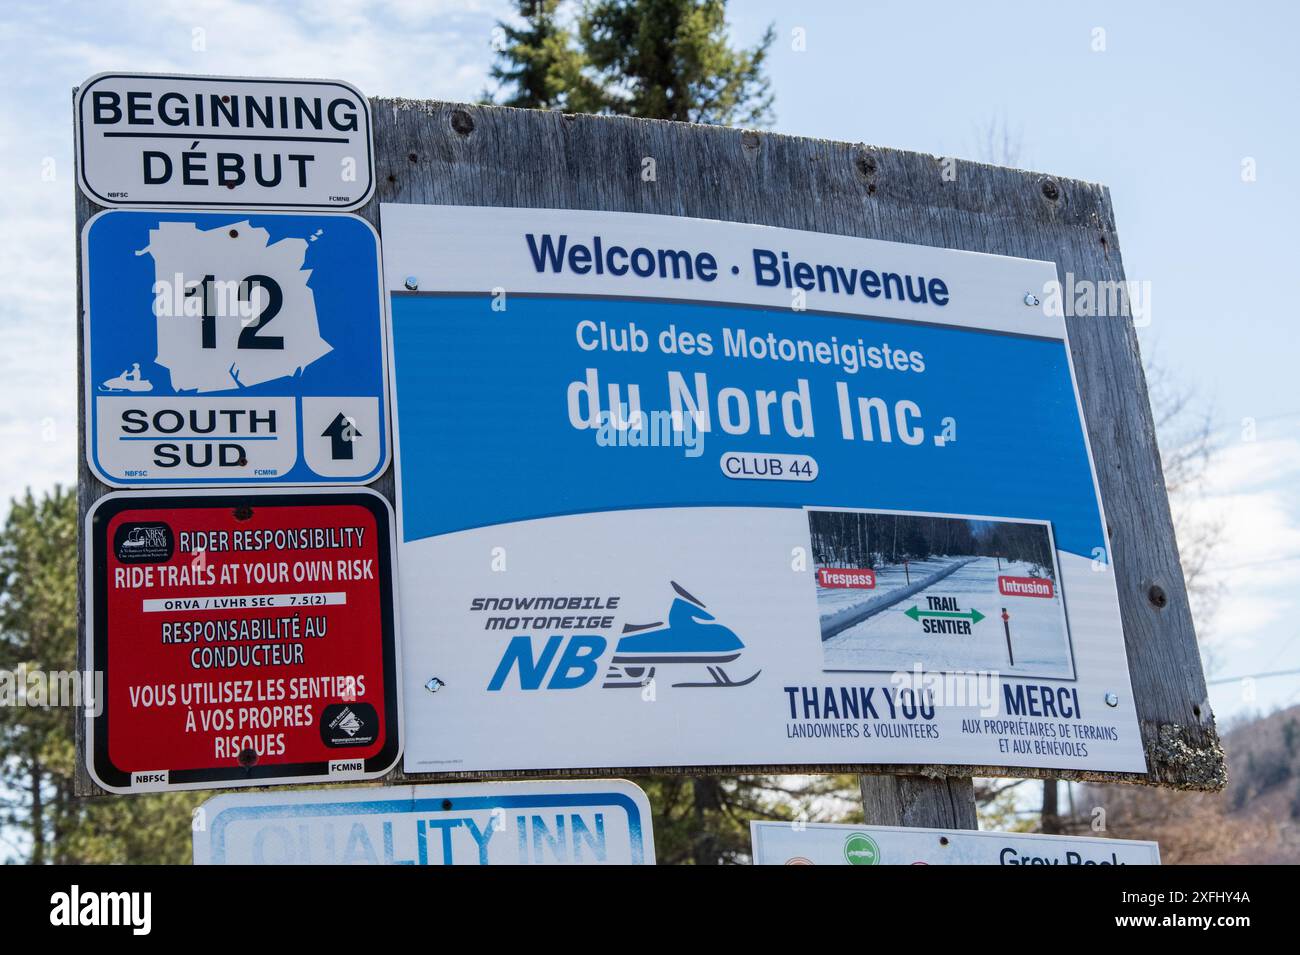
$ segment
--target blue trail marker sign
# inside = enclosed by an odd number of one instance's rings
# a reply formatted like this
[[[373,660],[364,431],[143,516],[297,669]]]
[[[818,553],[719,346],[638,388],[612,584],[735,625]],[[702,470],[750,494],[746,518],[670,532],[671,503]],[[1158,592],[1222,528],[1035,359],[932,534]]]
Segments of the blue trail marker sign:
[[[82,233],[86,355],[85,390],[87,459],[101,481],[121,487],[263,484],[356,484],[371,480],[386,468],[389,455],[386,389],[385,312],[381,294],[379,244],[373,228],[359,217],[340,215],[110,211],[91,218]]]

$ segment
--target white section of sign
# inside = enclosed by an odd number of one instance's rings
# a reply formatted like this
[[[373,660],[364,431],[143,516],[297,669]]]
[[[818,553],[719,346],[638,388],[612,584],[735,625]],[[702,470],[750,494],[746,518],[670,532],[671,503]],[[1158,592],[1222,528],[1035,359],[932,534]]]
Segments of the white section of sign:
[[[274,209],[356,209],[368,200],[374,189],[372,126],[369,105],[363,94],[347,83],[328,80],[293,80],[103,72],[85,81],[77,93],[75,115],[78,182],[89,198],[103,206]]]
[[[131,788],[133,792],[166,791],[169,787],[169,771],[165,770],[158,771],[134,771],[131,775]]]
[[[214,472],[252,476],[288,473],[297,461],[297,418],[294,399],[272,397],[252,398],[234,397],[210,398],[117,396],[95,395],[98,462],[103,472],[124,483],[163,474],[174,480],[210,478]]]
[[[791,572],[791,548],[811,549],[806,513],[792,508],[690,508],[608,511],[495,526],[400,543],[400,560],[407,740],[403,767],[410,773],[535,768],[557,760],[572,768],[770,764],[929,763],[1145,771],[1145,763],[1131,697],[1112,710],[1103,699],[1111,688],[1128,688],[1123,636],[1108,577],[1082,557],[1060,552],[1061,588],[1071,596],[1070,632],[1076,646],[1088,648],[1078,680],[1061,688],[1076,691],[1083,720],[1046,717],[1039,705],[1020,717],[1005,712],[1002,684],[1038,686],[1019,674],[1039,674],[1051,648],[1021,645],[1016,667],[1007,664],[1000,622],[978,639],[924,642],[937,657],[919,672],[915,633],[878,648],[872,672],[828,674],[813,569]],[[514,669],[489,690],[493,677],[507,668],[503,652],[513,634],[564,634],[563,616],[575,634],[590,632],[573,620],[613,614],[620,624],[668,620],[676,582],[705,604],[710,617],[739,636],[745,646],[733,662],[661,662],[647,685],[647,668],[620,681],[607,655],[595,661],[566,643],[544,659],[550,668],[536,688],[523,688]],[[475,609],[471,598],[540,597],[617,598],[615,609]],[[480,555],[508,554],[508,583],[485,583]],[[902,705],[898,694],[928,692],[955,704],[934,706],[932,717]],[[593,667],[592,679],[583,686],[563,687],[584,665]],[[447,685],[434,694],[423,688],[432,675]],[[709,686],[716,668],[734,685]],[[529,712],[530,732],[519,732],[521,712]],[[461,639],[432,640],[432,635],[474,635]]]
[[[728,451],[721,456],[719,463],[723,473],[729,478],[739,480],[775,480],[809,482],[815,480],[817,475],[817,463],[811,456],[770,453]]]
[[[143,612],[167,612],[226,611],[234,609],[304,607],[347,604],[347,594],[342,592],[318,592],[309,593],[243,596],[222,596],[218,597],[199,595],[188,597],[142,600]]]
[[[635,213],[382,204],[381,215],[386,281],[389,291],[405,291],[410,278],[421,292],[468,292],[530,294],[664,298],[867,315],[1064,339],[1064,319],[1025,302],[1027,292],[1041,298],[1046,286],[1057,279],[1055,264],[1009,257],[714,220]],[[861,270],[924,277],[928,283],[942,275],[945,304],[918,310],[918,303],[860,291]],[[527,236],[540,243],[542,234],[567,237],[562,270],[538,269]],[[754,282],[756,249],[774,252],[775,286],[761,287]],[[797,287],[796,264],[839,266],[843,271],[814,276],[812,290]],[[716,262],[716,276],[707,282],[698,275],[701,253],[717,257],[719,249],[734,251],[737,258]],[[646,249],[655,263],[652,273],[642,276],[631,271],[632,255]],[[697,276],[688,282],[671,276],[686,274],[686,261],[666,253],[687,251]],[[572,261],[575,245],[586,251],[578,257],[576,272]],[[623,275],[610,274],[607,264],[626,270]],[[594,259],[607,263],[597,275]],[[791,269],[789,287],[784,273],[786,263]],[[615,247],[626,253],[609,260]],[[802,305],[794,296],[804,292]]]
[[[305,463],[317,474],[328,477],[346,477],[351,475],[369,473],[378,465],[381,453],[379,403],[373,396],[341,397],[304,397],[302,401],[303,444]]]
[[[655,864],[650,805],[641,789],[625,780],[576,781],[361,788],[291,792],[227,794],[212,798],[195,811],[193,832],[194,864],[598,865]]]
[[[1160,865],[1159,847],[1155,842],[1086,837],[978,831],[804,823],[752,822],[753,863],[759,865],[1061,865]]]
[[[321,336],[314,295],[307,282],[311,272],[304,269],[308,240],[299,238],[270,242],[269,232],[243,221],[227,229],[200,230],[193,222],[161,222],[150,233],[149,245],[135,253],[153,258],[156,288],[171,289],[170,301],[181,300],[181,310],[164,310],[160,298],[155,303],[158,363],[169,370],[171,387],[179,391],[213,392],[249,387],[299,372],[333,349]],[[192,323],[185,321],[184,298],[194,298],[211,318],[198,337],[193,334]],[[215,277],[203,279],[204,269]],[[219,321],[233,316],[239,321]]]

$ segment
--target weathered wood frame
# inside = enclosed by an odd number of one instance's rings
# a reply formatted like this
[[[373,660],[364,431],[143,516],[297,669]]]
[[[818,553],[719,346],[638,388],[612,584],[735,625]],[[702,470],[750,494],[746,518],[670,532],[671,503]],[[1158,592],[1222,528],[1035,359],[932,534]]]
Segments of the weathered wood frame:
[[[1053,261],[1060,280],[1125,281],[1109,191],[1101,185],[961,161],[951,177],[940,157],[862,145],[707,126],[394,99],[374,99],[377,191],[361,213],[378,228],[380,202],[567,208],[666,214],[726,220]],[[1224,762],[1207,694],[1158,455],[1152,416],[1133,323],[1127,318],[1067,318],[1071,348],[1106,512],[1129,664],[1149,772],[1143,775],[988,766],[825,765],[821,771],[899,775],[896,781],[864,779],[869,821],[901,822],[907,805],[946,801],[950,809],[918,815],[925,824],[971,825],[969,776],[1003,776],[1145,783],[1183,789],[1218,790],[1225,782]],[[808,767],[626,768],[624,774],[808,772]],[[79,457],[79,508],[81,515],[108,489],[91,475],[82,452]],[[78,718],[79,792],[97,791],[84,769],[83,722]],[[78,276],[80,228],[99,208],[77,191]],[[470,774],[404,776],[399,769],[389,780],[470,778]],[[392,498],[392,469],[371,485]],[[644,158],[655,159],[655,179],[642,178]],[[78,396],[84,354],[79,321]],[[80,408],[80,447],[84,448],[84,408]],[[927,787],[915,776],[944,781]],[[569,771],[549,775],[596,775]]]

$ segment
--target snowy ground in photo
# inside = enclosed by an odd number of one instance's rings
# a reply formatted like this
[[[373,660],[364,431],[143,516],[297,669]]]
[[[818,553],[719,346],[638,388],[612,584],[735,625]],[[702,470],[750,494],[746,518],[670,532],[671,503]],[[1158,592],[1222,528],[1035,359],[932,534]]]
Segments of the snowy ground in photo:
[[[906,568],[901,564],[885,564],[875,569],[876,585],[874,589],[840,588],[817,588],[817,596],[819,615],[822,621],[844,609],[886,594],[891,591],[907,585],[908,580],[916,581],[939,571],[951,564],[954,558],[937,557],[927,560],[910,561]]]
[[[1000,595],[997,576],[1032,576],[1029,563],[1002,561],[1000,571],[996,557],[979,557],[926,589],[906,597],[823,642],[825,669],[886,671],[909,670],[918,665],[928,670],[988,670],[1045,677],[1070,678],[1074,675],[1059,587],[1050,598]],[[922,623],[905,615],[910,608],[928,609],[927,596],[955,598],[962,613],[977,610],[986,618],[972,625],[970,634],[924,634]],[[818,608],[822,618],[881,596],[882,591],[906,586],[902,566],[890,566],[878,569],[876,590],[862,590],[817,588]],[[938,558],[909,564],[913,578],[938,571],[958,558]],[[1003,606],[1008,610],[1016,665],[1010,666],[1001,614]]]

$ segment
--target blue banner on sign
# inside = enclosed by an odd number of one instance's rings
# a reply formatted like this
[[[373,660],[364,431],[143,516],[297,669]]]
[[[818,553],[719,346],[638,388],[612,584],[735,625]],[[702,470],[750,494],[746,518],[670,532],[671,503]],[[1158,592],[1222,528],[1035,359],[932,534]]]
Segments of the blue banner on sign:
[[[104,481],[120,486],[362,483],[382,473],[388,459],[384,306],[381,292],[378,238],[367,222],[354,216],[257,213],[178,213],[111,211],[90,220],[83,237],[87,356],[86,360],[87,460]]]
[[[1105,539],[1065,342],[953,327],[782,310],[664,301],[512,296],[500,311],[489,296],[397,294],[392,299],[397,424],[401,434],[400,475],[404,541],[477,527],[558,515],[635,508],[698,506],[834,507],[888,509],[1051,521],[1058,549],[1090,557],[1105,552]]]

